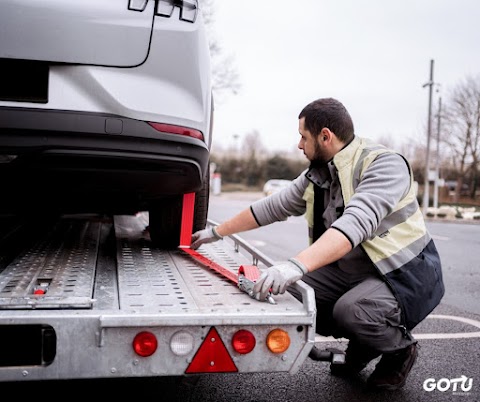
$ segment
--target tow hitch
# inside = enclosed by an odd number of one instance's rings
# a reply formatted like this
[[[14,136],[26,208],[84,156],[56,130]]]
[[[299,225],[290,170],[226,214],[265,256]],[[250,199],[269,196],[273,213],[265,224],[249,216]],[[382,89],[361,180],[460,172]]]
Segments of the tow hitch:
[[[329,362],[333,365],[341,365],[345,364],[346,360],[345,361],[346,356],[345,352],[339,349],[333,348],[329,348],[325,350],[321,350],[314,346],[311,350],[309,354],[309,358],[316,361],[324,361]]]

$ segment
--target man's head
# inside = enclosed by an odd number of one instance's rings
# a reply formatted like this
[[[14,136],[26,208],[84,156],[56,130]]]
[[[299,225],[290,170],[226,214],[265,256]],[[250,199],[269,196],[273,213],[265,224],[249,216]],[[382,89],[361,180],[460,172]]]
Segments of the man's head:
[[[325,162],[329,160],[347,144],[354,138],[354,128],[352,120],[348,112],[342,103],[332,98],[322,98],[316,100],[305,106],[299,115],[299,132],[301,136],[298,146],[310,161]]]

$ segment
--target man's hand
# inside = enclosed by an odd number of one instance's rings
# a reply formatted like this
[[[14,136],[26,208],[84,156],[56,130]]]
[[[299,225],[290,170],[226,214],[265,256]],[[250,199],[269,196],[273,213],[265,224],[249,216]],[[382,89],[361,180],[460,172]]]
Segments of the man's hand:
[[[308,272],[307,268],[299,261],[293,258],[275,265],[265,270],[256,282],[253,288],[254,297],[258,300],[265,300],[271,288],[272,294],[276,295],[285,293],[287,287],[299,280]]]
[[[223,236],[219,235],[214,226],[198,231],[193,234],[191,238],[192,242],[190,247],[195,250],[203,244],[208,243],[214,242],[218,240],[222,240]]]

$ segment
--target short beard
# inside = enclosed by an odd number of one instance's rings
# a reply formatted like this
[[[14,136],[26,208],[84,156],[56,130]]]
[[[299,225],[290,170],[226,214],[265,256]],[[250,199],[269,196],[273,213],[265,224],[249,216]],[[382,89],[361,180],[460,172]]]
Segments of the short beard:
[[[322,150],[317,141],[315,141],[315,146],[314,153],[313,157],[311,161],[311,167],[318,167],[325,166],[328,162],[323,154]]]

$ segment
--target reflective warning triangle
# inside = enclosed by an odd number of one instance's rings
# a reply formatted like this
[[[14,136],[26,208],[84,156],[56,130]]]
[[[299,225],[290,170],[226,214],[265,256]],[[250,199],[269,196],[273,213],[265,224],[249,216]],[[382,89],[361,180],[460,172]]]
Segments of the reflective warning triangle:
[[[185,372],[186,373],[201,373],[224,372],[239,372],[218,333],[214,327],[211,327],[202,344],[195,355],[192,361]]]

